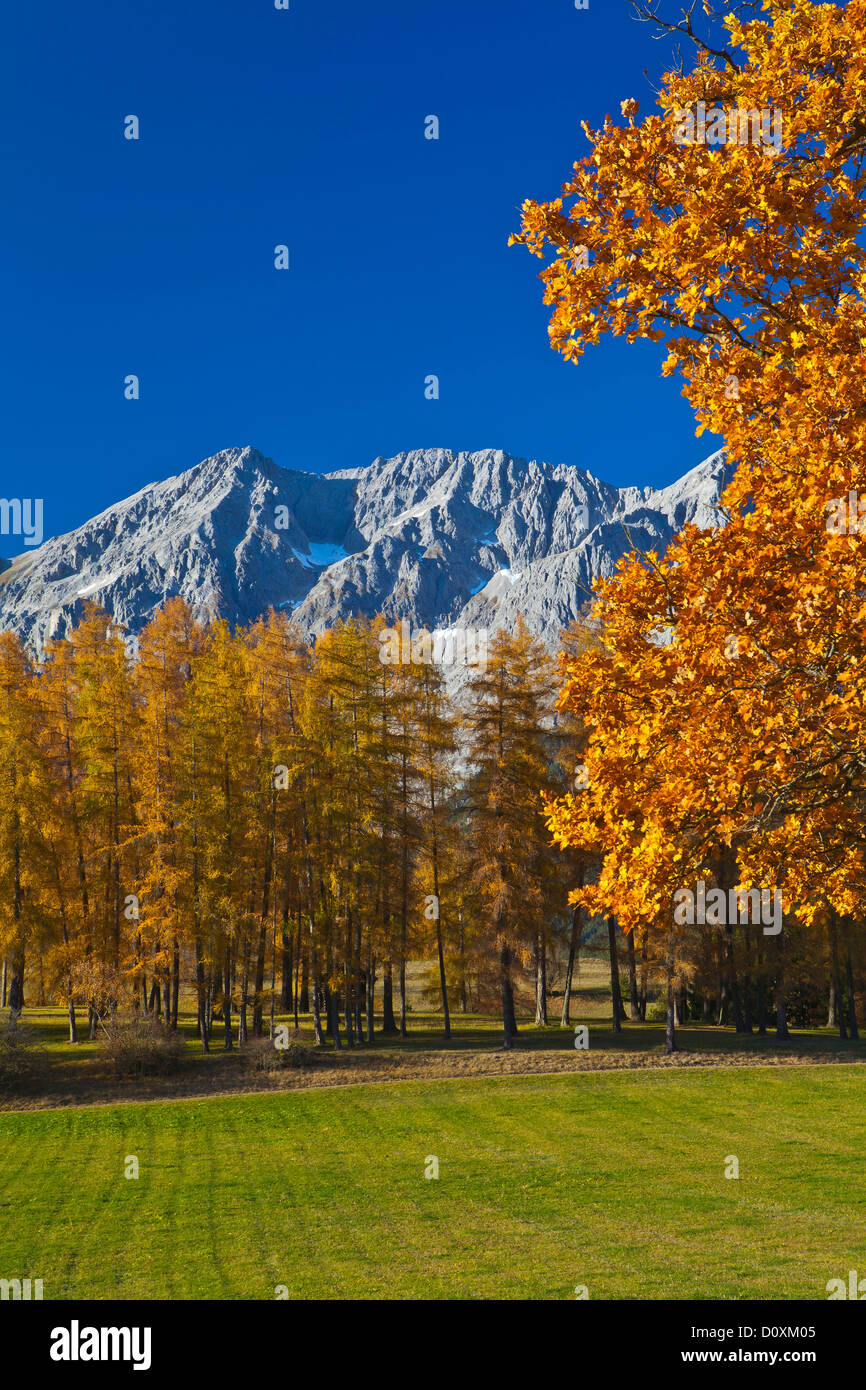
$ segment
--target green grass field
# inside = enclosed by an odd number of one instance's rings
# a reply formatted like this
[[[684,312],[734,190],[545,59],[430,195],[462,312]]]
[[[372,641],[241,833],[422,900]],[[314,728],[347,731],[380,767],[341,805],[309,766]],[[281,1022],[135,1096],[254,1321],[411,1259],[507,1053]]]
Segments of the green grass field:
[[[704,1070],[413,1082],[286,1094],[0,1114],[0,1277],[43,1278],[46,1299],[89,1298],[271,1299],[280,1283],[296,1298],[573,1298],[576,1285],[585,1284],[592,1298],[826,1298],[826,1280],[866,1266],[866,1075],[858,1065]],[[123,1178],[127,1154],[140,1160],[139,1180]],[[739,1157],[740,1179],[724,1178],[725,1158]],[[428,1154],[439,1159],[439,1181],[423,1177]]]

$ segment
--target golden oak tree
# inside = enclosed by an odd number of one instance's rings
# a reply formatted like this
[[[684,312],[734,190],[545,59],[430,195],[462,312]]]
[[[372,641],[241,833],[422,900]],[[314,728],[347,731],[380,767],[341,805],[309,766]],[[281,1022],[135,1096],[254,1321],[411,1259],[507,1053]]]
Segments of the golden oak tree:
[[[537,255],[553,254],[543,276],[552,346],[574,361],[604,333],[667,341],[666,373],[679,373],[699,426],[722,435],[733,476],[721,499],[721,530],[686,529],[664,556],[632,554],[598,596],[605,651],[569,663],[564,701],[578,707],[592,732],[587,749],[588,788],[551,806],[551,826],[560,843],[604,848],[600,881],[580,894],[596,910],[617,912],[627,928],[667,936],[675,888],[703,876],[725,887],[774,886],[784,891],[785,907],[812,922],[829,902],[836,911],[860,914],[863,907],[864,697],[864,533],[858,524],[864,487],[864,184],[866,173],[866,5],[860,0],[838,7],[770,0],[761,19],[727,18],[728,46],[715,52],[700,46],[693,70],[665,75],[655,114],[638,121],[638,102],[623,101],[624,124],[586,132],[592,148],[554,202],[524,204],[521,240]],[[769,113],[773,142],[740,138],[742,113]],[[697,116],[724,112],[725,142],[697,138]]]

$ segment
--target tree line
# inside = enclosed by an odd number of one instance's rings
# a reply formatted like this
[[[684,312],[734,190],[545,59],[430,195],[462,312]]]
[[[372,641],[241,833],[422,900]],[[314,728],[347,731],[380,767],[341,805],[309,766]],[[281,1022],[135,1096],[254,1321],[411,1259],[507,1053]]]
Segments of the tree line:
[[[540,796],[562,785],[561,736],[554,713],[555,666],[525,626],[493,636],[482,663],[465,668],[465,699],[449,699],[441,666],[410,651],[411,633],[390,629],[384,618],[344,622],[310,643],[285,615],[274,612],[245,628],[199,623],[183,600],[174,597],[134,639],[93,603],[66,639],[52,641],[38,662],[12,633],[0,633],[0,945],[3,1003],[20,1012],[29,962],[68,1008],[70,1040],[77,1040],[81,1009],[92,1037],[100,1017],[123,1006],[147,1011],[176,1028],[181,989],[194,990],[202,1048],[221,1031],[226,1049],[262,1032],[276,1011],[311,1015],[317,1042],[354,1045],[372,1039],[377,1012],[386,1033],[407,1034],[407,966],[414,960],[435,962],[432,986],[449,1037],[451,1011],[486,1006],[495,990],[503,1013],[506,1046],[515,1034],[514,971],[534,968],[539,1020],[546,1021],[546,964],[553,936],[568,915],[569,859],[551,851]],[[393,642],[408,644],[394,661]]]
[[[671,1022],[731,1023],[742,1033],[827,1021],[856,1036],[860,951],[849,919],[832,920],[825,938],[789,915],[782,938],[707,920],[673,932],[670,905],[656,917],[657,931],[622,930],[616,908],[638,890],[624,881],[594,919],[581,905],[582,895],[605,893],[605,827],[600,823],[579,848],[553,845],[550,811],[594,804],[584,783],[593,734],[587,718],[607,689],[597,678],[578,702],[575,671],[613,659],[605,642],[577,624],[564,635],[565,694],[555,708],[562,674],[524,624],[491,637],[484,664],[465,668],[462,691],[450,696],[441,665],[417,657],[427,649],[401,627],[399,661],[385,617],[343,623],[311,642],[285,615],[274,612],[244,628],[199,623],[182,599],[170,599],[135,640],[92,603],[66,639],[52,641],[38,662],[12,633],[0,634],[0,956],[2,1004],[20,1013],[28,980],[67,1005],[71,1041],[119,1008],[139,1010],[176,1029],[182,990],[196,999],[197,1031],[205,1052],[219,1036],[227,1049],[273,1028],[274,1015],[310,1016],[317,1042],[351,1047],[373,1040],[375,1029],[406,1037],[409,1011],[407,968],[415,962],[448,1039],[453,1012],[498,1011],[506,1047],[517,1036],[516,984],[535,994],[535,1023],[549,1022],[549,973],[562,985],[561,1023],[567,1026],[582,950],[608,956],[613,1029],[646,1018],[657,981],[671,981]],[[634,805],[613,778],[601,800],[627,834]]]

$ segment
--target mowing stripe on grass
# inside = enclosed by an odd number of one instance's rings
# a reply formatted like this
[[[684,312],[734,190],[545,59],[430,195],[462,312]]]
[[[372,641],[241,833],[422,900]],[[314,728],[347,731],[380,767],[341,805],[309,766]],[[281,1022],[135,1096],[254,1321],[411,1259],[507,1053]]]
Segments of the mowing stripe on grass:
[[[866,1174],[864,1162],[866,1080],[860,1067],[801,1067],[717,1071],[618,1072],[408,1083],[226,1098],[15,1113],[0,1116],[0,1209],[0,1277],[42,1277],[46,1297],[272,1299],[276,1284],[287,1284],[293,1298],[569,1298],[582,1282],[592,1298],[826,1298],[826,1280],[866,1266]],[[124,1158],[133,1153],[140,1159],[140,1179],[124,1178]],[[440,1179],[424,1180],[426,1156],[438,1156]],[[739,1157],[740,1179],[724,1179],[725,1159]]]

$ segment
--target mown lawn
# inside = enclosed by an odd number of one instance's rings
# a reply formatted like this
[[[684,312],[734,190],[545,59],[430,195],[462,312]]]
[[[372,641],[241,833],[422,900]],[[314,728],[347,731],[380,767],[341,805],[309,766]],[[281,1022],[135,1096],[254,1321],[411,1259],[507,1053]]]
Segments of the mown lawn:
[[[806,1066],[729,1072],[627,1073],[412,1083],[287,1094],[0,1115],[0,1276],[43,1278],[46,1297],[272,1299],[277,1285],[286,1284],[292,1298],[573,1298],[576,1284],[586,1284],[590,1298],[826,1298],[825,1281],[855,1268],[866,1274],[866,1076],[860,1067]],[[725,1158],[739,1157],[740,1180],[724,1179]],[[140,1178],[124,1179],[125,1156],[138,1156]],[[428,1155],[439,1157],[439,1181],[423,1177]]]

